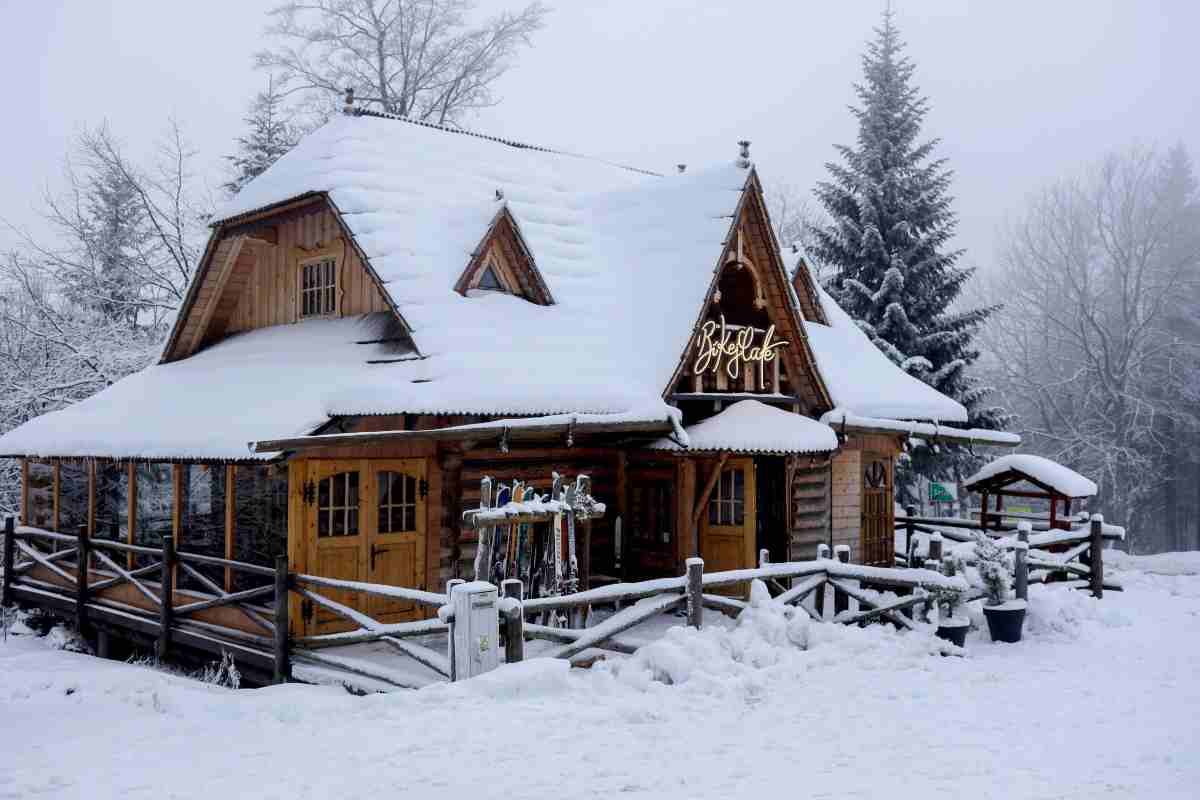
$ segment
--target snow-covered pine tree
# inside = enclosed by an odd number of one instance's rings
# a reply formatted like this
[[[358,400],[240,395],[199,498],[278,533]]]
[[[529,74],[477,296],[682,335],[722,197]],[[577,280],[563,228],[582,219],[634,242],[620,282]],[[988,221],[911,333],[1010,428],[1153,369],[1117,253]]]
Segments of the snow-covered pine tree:
[[[814,192],[831,220],[814,231],[813,254],[832,273],[827,289],[888,357],[904,369],[967,407],[970,427],[1001,430],[1010,419],[1002,408],[984,404],[991,391],[966,372],[980,354],[974,343],[975,334],[994,308],[960,309],[953,306],[973,270],[956,266],[963,252],[949,247],[957,222],[949,192],[952,175],[944,159],[933,157],[939,139],[919,140],[929,102],[912,83],[915,66],[906,55],[892,13],[889,9],[862,59],[864,80],[854,86],[860,105],[851,109],[859,124],[856,146],[836,146],[843,163],[826,164],[831,180],[820,182]],[[941,447],[937,453],[925,446],[913,448],[902,462],[896,485],[904,502],[912,500],[916,475],[956,478],[973,466],[974,457],[963,447]]]
[[[239,153],[226,157],[233,167],[235,175],[223,188],[235,195],[244,185],[264,171],[279,158],[293,148],[304,133],[286,107],[272,77],[265,91],[257,93],[250,105],[244,121],[248,128],[248,133],[237,138]]]

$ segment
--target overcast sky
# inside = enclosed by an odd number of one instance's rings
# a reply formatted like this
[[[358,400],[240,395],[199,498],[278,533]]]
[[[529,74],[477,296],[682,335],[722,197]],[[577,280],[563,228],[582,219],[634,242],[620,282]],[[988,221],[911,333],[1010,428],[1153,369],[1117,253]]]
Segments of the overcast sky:
[[[884,0],[703,0],[549,0],[554,10],[545,28],[500,86],[503,104],[480,115],[472,128],[663,170],[681,162],[697,165],[734,158],[738,138],[752,139],[752,155],[768,185],[786,183],[806,193],[822,176],[834,142],[851,142],[855,133],[848,111],[863,45],[877,21]],[[954,191],[969,263],[986,266],[995,259],[998,230],[1036,186],[1074,166],[1131,143],[1184,143],[1200,157],[1199,44],[1200,2],[1186,0],[895,0],[899,25],[918,67],[915,79],[933,103],[925,133],[944,139],[941,151],[956,172]],[[151,144],[169,114],[178,116],[216,186],[223,177],[220,156],[229,153],[248,99],[267,79],[252,68],[252,53],[264,44],[265,13],[278,0],[0,0],[0,65],[6,91],[0,217],[20,226],[39,226],[37,206],[46,187],[59,179],[63,154],[80,127],[106,120],[135,153]],[[518,3],[480,0],[481,14]],[[0,230],[0,248],[16,242],[11,233]]]

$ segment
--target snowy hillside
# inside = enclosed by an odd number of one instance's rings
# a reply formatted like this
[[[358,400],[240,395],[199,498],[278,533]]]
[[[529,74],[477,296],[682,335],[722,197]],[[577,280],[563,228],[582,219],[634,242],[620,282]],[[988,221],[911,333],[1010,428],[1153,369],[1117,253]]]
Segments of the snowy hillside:
[[[973,631],[964,658],[938,657],[933,639],[878,626],[860,629],[787,620],[777,605],[753,609],[735,629],[678,630],[623,663],[569,671],[565,663],[534,659],[469,682],[389,695],[354,697],[339,689],[296,685],[233,692],[148,669],[53,649],[53,639],[22,635],[19,623],[0,648],[0,797],[96,798],[153,796],[181,798],[600,797],[623,795],[658,798],[767,797],[798,789],[803,797],[976,798],[1195,797],[1200,771],[1194,748],[1200,708],[1200,553],[1112,560],[1127,589],[1096,602],[1081,591],[1039,587],[1033,591],[1024,643],[995,646]]]

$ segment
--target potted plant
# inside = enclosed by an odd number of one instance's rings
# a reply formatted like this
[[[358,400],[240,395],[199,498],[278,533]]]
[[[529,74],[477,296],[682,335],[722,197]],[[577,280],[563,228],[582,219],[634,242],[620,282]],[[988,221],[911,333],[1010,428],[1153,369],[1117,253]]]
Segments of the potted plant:
[[[975,554],[976,566],[986,593],[983,609],[993,641],[1010,642],[1020,641],[1026,610],[1025,600],[1009,599],[1013,574],[1008,555],[986,532],[976,532],[975,537]]]
[[[964,595],[958,588],[934,588],[933,593],[938,611],[936,636],[959,647],[964,647],[970,626],[970,619],[958,613]],[[961,556],[951,553],[943,559],[943,570],[945,575],[953,576],[962,571]]]

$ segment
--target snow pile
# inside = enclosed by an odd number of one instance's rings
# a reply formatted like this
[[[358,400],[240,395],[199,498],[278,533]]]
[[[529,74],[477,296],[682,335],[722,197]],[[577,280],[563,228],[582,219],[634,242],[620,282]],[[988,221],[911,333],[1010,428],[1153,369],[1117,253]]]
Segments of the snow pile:
[[[801,415],[784,410],[753,399],[737,401],[719,413],[685,429],[687,436],[687,449],[694,451],[727,451],[753,453],[806,453],[835,451],[838,446],[837,436],[829,426]],[[649,445],[653,449],[684,449],[672,438],[663,438]]]
[[[759,688],[771,678],[792,680],[815,668],[836,665],[890,669],[909,665],[932,654],[951,651],[950,646],[926,632],[897,633],[887,626],[858,627],[814,622],[802,609],[772,601],[762,581],[752,582],[750,603],[732,628],[707,626],[699,630],[679,626],[669,629],[663,637],[641,648],[627,660],[603,664],[599,669],[610,671],[620,683],[649,691],[657,685],[682,686],[708,694]]]
[[[1035,587],[1029,594],[1024,634],[1028,638],[1074,641],[1087,636],[1094,626],[1117,628],[1133,624],[1133,620],[1116,604],[1095,599],[1087,592],[1061,586],[1048,585],[1043,587]],[[980,628],[986,632],[986,622],[982,622]]]

